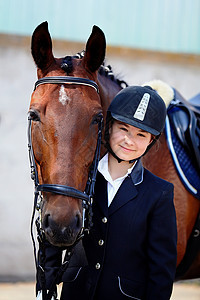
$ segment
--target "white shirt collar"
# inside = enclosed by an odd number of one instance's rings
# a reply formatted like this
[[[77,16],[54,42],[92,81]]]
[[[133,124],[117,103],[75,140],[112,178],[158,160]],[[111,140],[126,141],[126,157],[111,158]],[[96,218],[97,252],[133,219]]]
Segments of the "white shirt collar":
[[[128,169],[127,173],[123,176],[114,180],[112,178],[109,172],[108,167],[108,154],[106,154],[99,162],[98,166],[98,170],[104,177],[107,182],[108,201],[108,205],[109,207],[118,190],[124,180],[132,171],[136,163],[130,168]]]
[[[123,176],[114,180],[112,180],[112,178],[109,172],[108,167],[108,152],[99,162],[98,166],[98,170],[104,177],[108,182],[111,182],[120,181],[128,176],[132,171],[136,163],[136,162],[128,169],[126,174]]]

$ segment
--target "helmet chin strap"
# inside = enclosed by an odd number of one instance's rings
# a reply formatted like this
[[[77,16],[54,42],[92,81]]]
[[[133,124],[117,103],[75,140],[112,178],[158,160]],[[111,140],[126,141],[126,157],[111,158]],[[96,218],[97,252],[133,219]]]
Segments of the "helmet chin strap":
[[[145,155],[156,142],[159,139],[160,135],[156,136],[155,137],[152,141],[147,147],[146,151],[139,157],[128,161],[130,163],[132,163],[141,158]],[[119,162],[117,163],[121,163],[122,161],[126,161],[121,159],[114,153],[114,152],[110,146],[109,142],[106,141],[105,146],[110,154]]]
[[[121,159],[115,154],[110,146],[109,142],[107,142],[106,141],[105,146],[110,154],[119,162],[117,163],[122,163],[120,162],[125,161]]]

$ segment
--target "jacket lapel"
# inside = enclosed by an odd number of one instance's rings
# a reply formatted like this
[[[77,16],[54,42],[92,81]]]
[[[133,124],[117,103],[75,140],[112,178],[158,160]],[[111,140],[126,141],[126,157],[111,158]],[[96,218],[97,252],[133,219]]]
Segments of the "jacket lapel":
[[[97,172],[97,178],[95,188],[94,206],[95,205],[96,205],[101,209],[102,213],[106,216],[109,214],[112,214],[117,210],[128,202],[136,197],[138,193],[136,186],[142,182],[143,180],[143,172],[144,170],[140,160],[138,160],[135,166],[133,171],[124,181],[121,185],[112,202],[108,210],[107,184],[107,182],[104,178],[103,175],[99,172]]]
[[[138,193],[133,182],[131,177],[129,175],[124,181],[120,187],[111,204],[109,208],[109,215],[113,214],[113,213],[124,205],[128,202],[136,197]]]

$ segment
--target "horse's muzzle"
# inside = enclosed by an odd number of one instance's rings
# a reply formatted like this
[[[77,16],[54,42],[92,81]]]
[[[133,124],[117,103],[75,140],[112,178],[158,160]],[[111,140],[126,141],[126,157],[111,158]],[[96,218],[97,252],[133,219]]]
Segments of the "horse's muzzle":
[[[44,231],[46,237],[49,242],[55,246],[63,247],[67,247],[73,245],[75,242],[79,234],[82,227],[82,219],[81,215],[78,213],[73,217],[72,217],[69,223],[64,225],[62,225],[55,221],[53,218],[50,214],[46,214],[44,217],[42,221],[42,227]]]

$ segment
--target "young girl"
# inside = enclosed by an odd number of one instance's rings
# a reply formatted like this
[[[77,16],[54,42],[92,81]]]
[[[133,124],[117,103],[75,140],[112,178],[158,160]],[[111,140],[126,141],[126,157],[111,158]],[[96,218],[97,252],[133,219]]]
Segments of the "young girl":
[[[69,267],[63,276],[63,286],[61,300],[74,300],[78,299],[87,300],[120,300],[124,299],[163,300],[170,299],[176,267],[176,245],[177,239],[175,211],[173,201],[173,185],[155,176],[143,167],[140,159],[156,141],[164,128],[166,112],[165,104],[159,95],[149,87],[134,86],[126,88],[119,92],[112,102],[108,110],[105,131],[105,139],[108,152],[99,162],[93,207],[93,226],[89,234],[83,238],[83,246],[79,243],[75,248],[75,253],[71,258]]]

